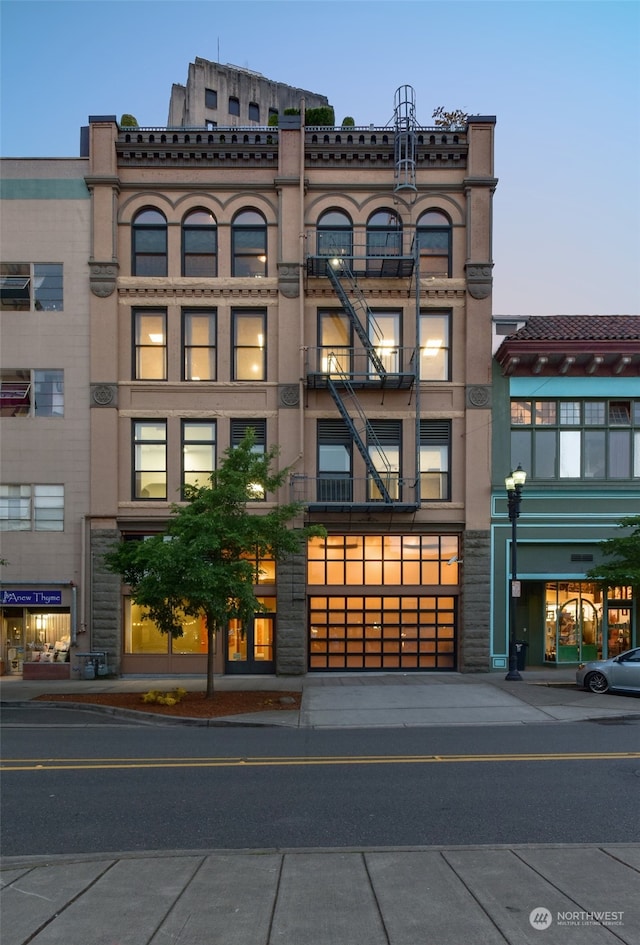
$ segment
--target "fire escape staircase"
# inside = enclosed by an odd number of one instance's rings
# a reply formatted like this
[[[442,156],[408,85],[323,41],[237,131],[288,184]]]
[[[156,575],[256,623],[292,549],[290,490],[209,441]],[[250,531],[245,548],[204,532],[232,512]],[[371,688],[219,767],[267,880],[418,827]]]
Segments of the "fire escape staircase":
[[[369,475],[376,486],[384,503],[392,504],[393,500],[385,483],[391,483],[395,474],[372,427],[366,416],[348,376],[339,366],[339,358],[331,358],[332,372],[327,378],[327,387],[363,459]],[[382,337],[377,330],[375,319],[346,261],[341,259],[336,267],[334,260],[327,261],[327,273],[339,299],[369,359],[372,372],[378,376],[383,385],[387,375],[387,371],[360,318],[359,313],[377,336]],[[375,448],[384,468],[380,471],[372,461],[368,446]],[[342,282],[341,276],[349,283],[355,299],[353,303]],[[340,392],[335,380],[340,380]]]

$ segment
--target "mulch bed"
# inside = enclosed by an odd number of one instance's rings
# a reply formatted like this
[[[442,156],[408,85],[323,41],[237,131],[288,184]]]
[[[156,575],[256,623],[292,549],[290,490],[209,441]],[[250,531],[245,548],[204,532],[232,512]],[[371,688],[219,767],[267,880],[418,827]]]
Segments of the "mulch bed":
[[[168,706],[155,703],[146,703],[142,701],[143,692],[130,693],[62,694],[45,694],[35,697],[35,701],[78,703],[109,706],[163,715],[193,718],[212,718],[238,714],[271,711],[294,711],[300,708],[301,692],[275,691],[220,691],[214,692],[213,699],[207,699],[204,692],[188,692],[176,705]]]

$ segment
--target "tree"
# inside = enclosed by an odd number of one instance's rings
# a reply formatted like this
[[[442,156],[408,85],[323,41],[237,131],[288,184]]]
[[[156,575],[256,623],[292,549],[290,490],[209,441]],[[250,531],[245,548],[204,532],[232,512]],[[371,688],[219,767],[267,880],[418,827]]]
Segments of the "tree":
[[[134,115],[128,114],[122,114],[120,122],[120,127],[138,127],[138,122]]]
[[[462,130],[466,125],[469,116],[466,112],[460,109],[456,109],[451,111],[445,111],[444,106],[439,106],[433,111],[432,116],[437,127],[449,130]]]
[[[255,431],[249,430],[240,444],[227,450],[219,467],[210,477],[210,486],[185,486],[185,504],[172,504],[170,519],[164,532],[144,540],[122,541],[105,555],[106,567],[130,585],[132,598],[156,624],[161,631],[175,638],[183,635],[182,621],[185,616],[204,617],[208,644],[206,697],[213,697],[214,640],[217,632],[226,628],[230,619],[237,618],[245,625],[262,608],[255,597],[253,587],[256,582],[255,559],[270,556],[277,560],[300,550],[303,539],[310,535],[325,535],[324,529],[318,526],[294,529],[287,526],[300,512],[301,504],[293,503],[272,507],[262,514],[247,510],[247,503],[277,490],[286,479],[289,471],[271,472],[271,466],[278,452],[277,446],[263,454],[255,453]]]
[[[606,587],[629,586],[640,588],[640,515],[626,517],[620,520],[617,527],[624,530],[631,529],[630,533],[616,537],[610,538],[600,543],[599,547],[601,552],[605,557],[614,559],[607,563],[603,563],[587,572],[587,577]]]

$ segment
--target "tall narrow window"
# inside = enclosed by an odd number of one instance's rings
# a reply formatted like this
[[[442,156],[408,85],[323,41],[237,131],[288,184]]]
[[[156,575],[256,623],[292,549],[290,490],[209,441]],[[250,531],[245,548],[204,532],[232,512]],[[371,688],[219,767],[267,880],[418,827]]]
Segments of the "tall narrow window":
[[[238,98],[230,95],[228,102],[228,111],[230,115],[235,116],[240,116],[240,102]]]
[[[451,375],[450,360],[450,317],[448,313],[421,313],[419,325],[420,336],[419,340],[420,354],[420,379],[424,381],[445,380],[450,380]]]
[[[233,380],[246,381],[261,381],[266,380],[266,315],[263,313],[233,312]]]
[[[369,338],[376,351],[377,355],[387,372],[394,374],[401,370],[400,323],[400,312],[389,312],[381,313],[377,312],[371,316],[369,323]],[[374,369],[372,364],[369,369],[370,374]]]
[[[369,426],[367,441],[368,453],[388,496],[393,500],[401,499],[401,420],[371,420]],[[369,488],[369,499],[375,501],[380,501],[385,498],[376,480],[370,475]]]
[[[167,380],[166,316],[164,311],[139,310],[134,312],[134,366],[133,375],[135,380]]]
[[[367,271],[370,276],[385,274],[385,257],[394,257],[402,254],[402,230],[400,218],[394,210],[378,210],[368,219],[366,234],[367,246],[366,250],[367,260]],[[390,270],[390,275],[398,270]]]
[[[34,485],[34,529],[42,531],[62,531],[64,527],[64,485]]]
[[[134,218],[132,232],[132,275],[145,277],[167,276],[167,221],[163,214],[157,210],[149,208],[139,212]]]
[[[133,422],[134,443],[133,494],[133,499],[167,499],[167,430],[166,421],[139,420]]]
[[[417,236],[419,248],[420,266],[420,274],[425,276],[440,277],[451,277],[452,266],[451,241],[451,222],[449,218],[444,212],[437,210],[429,210],[421,215],[417,224]]]
[[[450,480],[449,476],[450,462],[451,420],[420,420],[420,477],[421,497],[422,501],[445,500],[450,500]]]
[[[206,88],[205,91],[205,107],[209,109],[217,109],[217,92],[218,91]]]
[[[349,263],[353,253],[353,225],[351,219],[343,210],[331,210],[322,214],[317,223],[317,254],[323,256],[330,256],[345,257]]]
[[[254,102],[250,102],[248,106],[248,117],[250,121],[259,122],[260,120],[260,105]]]
[[[212,278],[217,276],[217,231],[215,218],[211,212],[206,210],[194,210],[184,218],[182,228],[182,273],[183,277]]]
[[[263,277],[267,275],[267,230],[265,218],[255,210],[246,210],[237,214],[232,225],[232,277]]]
[[[253,430],[254,438],[252,452],[257,455],[264,455],[266,448],[266,419],[231,419],[231,447],[238,446],[243,439],[249,429]],[[249,487],[249,498],[253,501],[261,501],[266,499],[264,487],[259,483],[252,483]]]
[[[34,416],[49,417],[62,417],[64,413],[64,372],[60,370],[34,370],[33,375],[34,401]]]
[[[216,467],[216,424],[215,420],[205,421],[184,421],[182,423],[182,482],[183,486],[201,487],[210,485],[210,477]]]
[[[319,369],[321,373],[337,378],[351,373],[352,345],[351,325],[346,314],[342,312],[332,311],[319,312]]]
[[[317,445],[318,453],[317,468],[318,472],[317,493],[317,502],[353,502],[352,457],[352,439],[344,420],[317,420]]]
[[[183,364],[184,380],[193,381],[215,381],[217,376],[216,319],[216,312],[212,310],[197,309],[183,312],[183,346],[184,360]]]

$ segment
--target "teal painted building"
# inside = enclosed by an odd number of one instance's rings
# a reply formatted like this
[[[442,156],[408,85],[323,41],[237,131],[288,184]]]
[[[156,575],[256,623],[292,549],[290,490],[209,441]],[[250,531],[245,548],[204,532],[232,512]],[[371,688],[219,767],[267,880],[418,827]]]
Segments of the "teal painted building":
[[[504,478],[520,464],[527,474],[517,524],[517,581],[513,601],[520,663],[531,666],[574,666],[584,660],[610,657],[638,644],[639,588],[619,587],[606,591],[587,579],[587,572],[601,561],[600,542],[619,533],[616,525],[622,517],[640,514],[640,316],[549,316],[496,322],[497,333],[503,335],[494,357],[492,463],[492,602],[491,669],[500,670],[508,668],[512,534]]]

